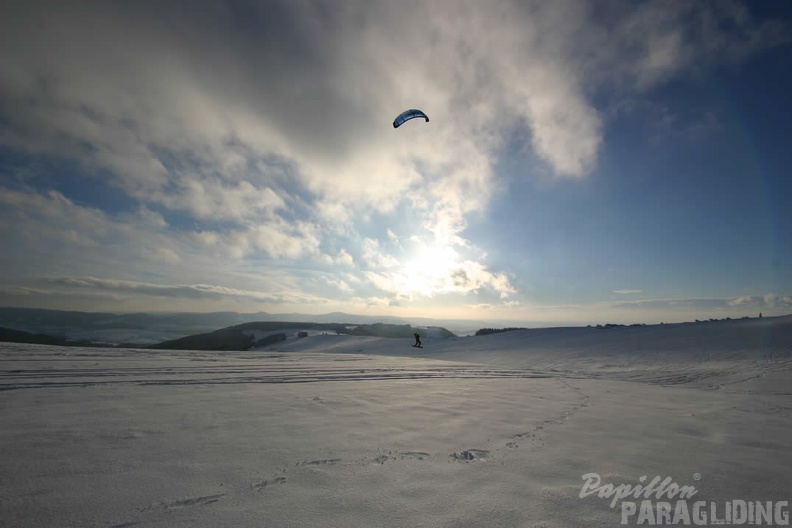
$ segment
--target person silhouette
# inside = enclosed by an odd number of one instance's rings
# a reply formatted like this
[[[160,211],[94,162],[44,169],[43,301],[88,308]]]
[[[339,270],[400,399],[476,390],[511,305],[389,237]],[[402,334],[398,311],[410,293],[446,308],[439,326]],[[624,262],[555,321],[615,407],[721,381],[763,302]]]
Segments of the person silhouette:
[[[416,341],[414,345],[412,346],[417,347],[422,347],[421,341],[420,338],[420,334],[416,332],[414,335]]]

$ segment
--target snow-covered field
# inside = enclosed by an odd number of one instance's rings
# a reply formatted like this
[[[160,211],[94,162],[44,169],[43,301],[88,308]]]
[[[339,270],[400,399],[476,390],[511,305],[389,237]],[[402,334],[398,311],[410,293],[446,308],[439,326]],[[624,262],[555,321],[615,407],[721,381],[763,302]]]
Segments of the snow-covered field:
[[[666,524],[707,526],[728,518],[727,525],[788,525],[792,487],[792,317],[741,322],[600,329],[545,329],[445,340],[425,338],[423,350],[410,348],[411,341],[318,334],[247,352],[201,352],[55,347],[0,343],[0,526],[191,526],[456,526],[574,527]]]

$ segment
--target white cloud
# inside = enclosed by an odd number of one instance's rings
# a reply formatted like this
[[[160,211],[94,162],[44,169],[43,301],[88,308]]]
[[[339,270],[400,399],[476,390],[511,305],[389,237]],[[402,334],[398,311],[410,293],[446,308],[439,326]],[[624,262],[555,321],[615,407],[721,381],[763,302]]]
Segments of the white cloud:
[[[461,294],[478,293],[485,289],[494,291],[502,300],[517,292],[510,284],[506,274],[490,272],[482,263],[466,260],[461,260],[458,254],[450,247],[441,248],[432,248],[408,262],[402,267],[377,271],[365,271],[365,276],[376,289],[399,298],[409,299],[418,298],[429,298],[446,294]]]
[[[182,262],[181,257],[176,253],[168,248],[164,248],[160,247],[155,249],[148,252],[148,254],[151,259],[173,264],[177,264]]]
[[[176,210],[185,210],[190,212],[197,218],[222,220],[227,219],[250,220],[271,218],[273,210],[284,208],[285,200],[268,187],[257,188],[247,181],[225,184],[221,180],[202,179],[193,179],[192,175],[186,175],[175,180],[178,190],[172,194],[162,195],[161,199],[151,201],[160,202]]]
[[[361,247],[362,253],[361,257],[364,263],[371,269],[389,269],[398,268],[401,264],[399,260],[386,252],[381,250],[379,240],[371,238],[365,238],[362,243]]]
[[[276,293],[233,288],[210,284],[158,284],[136,281],[87,277],[52,277],[31,280],[39,287],[25,289],[31,294],[45,295],[63,291],[76,294],[90,292],[96,295],[118,295],[145,296],[180,299],[192,299],[198,301],[231,299],[272,303],[313,304],[322,304],[327,300],[301,293],[285,292]]]
[[[744,296],[729,298],[688,298],[666,299],[652,299],[629,301],[618,301],[603,303],[604,305],[614,308],[624,308],[654,310],[672,310],[680,313],[691,312],[705,313],[710,310],[713,316],[722,313],[746,315],[754,315],[743,310],[757,310],[761,309],[781,311],[792,309],[792,295],[768,294],[763,296]]]
[[[25,270],[29,273],[36,273],[35,269],[53,269],[59,266],[75,265],[77,260],[85,264],[95,261],[99,265],[107,265],[107,259],[118,258],[121,263],[133,256],[138,261],[142,249],[150,252],[173,243],[162,235],[163,221],[162,216],[145,208],[133,213],[122,213],[114,217],[98,209],[76,204],[59,192],[51,191],[42,194],[31,190],[13,190],[0,187],[0,234],[7,248],[15,248],[8,254],[7,261],[14,263],[15,271]],[[9,275],[13,274],[11,269],[7,268]]]
[[[341,264],[347,266],[354,266],[354,260],[352,256],[348,253],[346,249],[341,249],[338,254],[335,260],[336,263]]]
[[[285,197],[268,185],[268,174],[245,174],[251,158],[275,154],[295,164],[301,183],[330,204],[363,202],[385,212],[420,188],[415,204],[431,209],[431,202],[463,213],[485,207],[490,192],[493,162],[505,135],[524,122],[530,129],[530,145],[558,176],[585,176],[594,165],[602,138],[602,118],[587,98],[592,76],[602,86],[612,76],[629,79],[638,87],[652,85],[688,67],[701,56],[740,55],[768,44],[744,11],[729,3],[682,6],[667,4],[622,5],[614,18],[598,17],[590,5],[578,2],[518,4],[510,1],[470,2],[345,3],[326,12],[308,4],[270,2],[252,8],[242,27],[262,26],[259,31],[239,32],[233,6],[205,4],[186,15],[175,7],[162,5],[158,16],[120,5],[111,10],[87,4],[66,12],[34,1],[16,9],[13,27],[5,23],[2,62],[11,67],[1,79],[7,102],[2,111],[12,124],[3,135],[5,143],[69,155],[115,171],[116,184],[140,199],[186,209],[201,218],[228,218],[284,206]],[[395,132],[387,124],[404,105],[424,106],[434,118],[427,126],[410,125]],[[727,39],[719,25],[729,23],[741,30],[737,42]],[[186,168],[172,162],[187,156],[195,163]],[[53,49],[40,43],[56,45],[59,61],[50,60]]]
[[[354,293],[354,289],[345,281],[340,279],[327,279],[327,283],[336,289],[340,292],[344,294],[350,294]]]
[[[731,307],[757,308],[778,309],[788,310],[792,309],[792,295],[767,294],[762,296],[743,296],[728,300],[728,305]]]
[[[353,305],[357,305],[366,308],[377,307],[381,308],[388,307],[393,305],[393,301],[386,297],[379,297],[373,296],[364,298],[360,297],[356,297],[352,299]]]
[[[601,138],[601,117],[586,97],[592,76],[601,84],[625,78],[640,87],[658,83],[703,58],[723,60],[753,52],[784,38],[781,30],[771,25],[757,27],[740,4],[614,4],[603,17],[587,3],[442,2],[348,3],[326,11],[311,4],[267,2],[252,8],[242,26],[258,31],[240,32],[233,5],[204,3],[186,14],[174,4],[148,14],[128,6],[98,8],[89,2],[66,11],[44,2],[27,2],[3,26],[5,72],[1,80],[10,102],[2,108],[15,126],[6,132],[5,141],[66,153],[115,169],[120,186],[151,200],[173,176],[165,153],[188,154],[209,168],[233,173],[247,164],[249,155],[278,154],[296,162],[306,185],[336,200],[367,200],[383,210],[414,184],[426,183],[426,175],[415,171],[414,160],[441,171],[441,181],[486,188],[491,158],[504,133],[522,119],[530,127],[532,148],[560,175],[582,176],[594,165]],[[399,108],[422,102],[434,117],[429,126],[395,132],[387,125]],[[224,193],[239,192],[238,184],[226,186]],[[472,162],[478,175],[463,175]],[[207,207],[198,194],[197,212]],[[738,33],[727,37],[726,24]],[[211,184],[196,173],[199,185]],[[54,45],[60,60],[51,61]],[[233,149],[246,144],[250,152]]]

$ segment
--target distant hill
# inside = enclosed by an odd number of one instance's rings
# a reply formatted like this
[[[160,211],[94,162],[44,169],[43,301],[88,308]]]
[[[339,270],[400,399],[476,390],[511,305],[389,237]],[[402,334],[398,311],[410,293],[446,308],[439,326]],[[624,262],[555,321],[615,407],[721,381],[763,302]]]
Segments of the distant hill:
[[[379,323],[374,324],[357,325],[342,333],[361,336],[371,336],[393,338],[412,338],[415,333],[425,335],[430,332],[433,337],[445,338],[457,336],[443,327],[419,328],[414,327],[407,324],[402,325]]]
[[[474,335],[477,336],[487,335],[497,333],[507,332],[521,330],[526,330],[526,327],[508,327],[506,328],[483,328],[476,331]]]
[[[217,330],[248,323],[271,322],[281,326],[286,322],[303,326],[311,324],[340,324],[346,327],[356,325],[387,324],[398,326],[408,325],[408,321],[397,317],[349,314],[338,312],[316,315],[294,313],[286,314],[221,312],[203,313],[176,312],[172,313],[145,312],[116,314],[112,313],[67,311],[23,308],[0,307],[0,327],[36,334],[42,334],[76,340],[127,346],[147,346],[200,334],[206,334]],[[416,319],[411,322],[422,327],[445,326],[442,322],[429,319]]]
[[[67,346],[95,346],[93,342],[78,340],[70,340],[63,337],[40,334],[35,334],[27,332],[4,328],[0,327],[0,342],[39,344]]]
[[[251,314],[241,314],[234,312],[192,313],[128,313],[122,314],[0,307],[0,327],[34,333],[65,336],[71,339],[81,339],[114,343],[128,341],[152,343],[252,321],[264,320],[270,315],[263,312]]]
[[[254,347],[266,346],[286,339],[286,332],[291,333],[310,330],[360,336],[369,336],[391,338],[412,338],[414,333],[421,333],[425,330],[407,325],[400,325],[380,323],[370,324],[324,323],[297,323],[286,321],[278,322],[257,322],[238,325],[206,333],[194,335],[157,344],[149,348],[175,350],[247,350]],[[443,328],[432,327],[432,335],[438,337],[456,337],[453,333]]]
[[[349,314],[338,312],[319,315],[221,312],[205,313],[131,313],[121,314],[0,307],[0,341],[81,346],[171,347],[181,349],[243,350],[255,345],[262,339],[287,329],[332,332],[354,335],[402,338],[411,338],[415,331],[428,338],[440,338],[475,333],[474,321],[465,322],[466,326],[459,326],[464,320],[447,320],[448,326],[441,320],[414,318],[408,322],[399,318]],[[545,336],[563,335],[563,340],[573,340],[573,336],[615,335],[624,336],[643,336],[650,327],[641,325],[604,324],[589,328],[564,326],[553,328],[541,327],[523,331],[533,344],[541,342]],[[763,317],[704,321],[661,325],[666,331],[662,334],[670,337],[677,334],[670,329],[689,324],[698,331],[694,335],[730,335],[730,328],[743,328],[757,325],[757,332],[769,325],[778,329],[784,318]],[[493,332],[493,327],[481,323],[479,335]],[[744,332],[740,331],[730,343],[740,343]],[[769,335],[765,339],[778,340],[777,336]]]

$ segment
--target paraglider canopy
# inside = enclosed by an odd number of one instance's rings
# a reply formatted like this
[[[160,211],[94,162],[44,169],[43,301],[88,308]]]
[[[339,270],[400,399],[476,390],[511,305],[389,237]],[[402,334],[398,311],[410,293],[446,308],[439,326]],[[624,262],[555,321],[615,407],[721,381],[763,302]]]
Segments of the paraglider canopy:
[[[424,118],[427,123],[429,120],[428,116],[422,111],[417,109],[409,109],[399,114],[393,122],[393,127],[397,128],[405,122],[414,118],[420,117]]]

